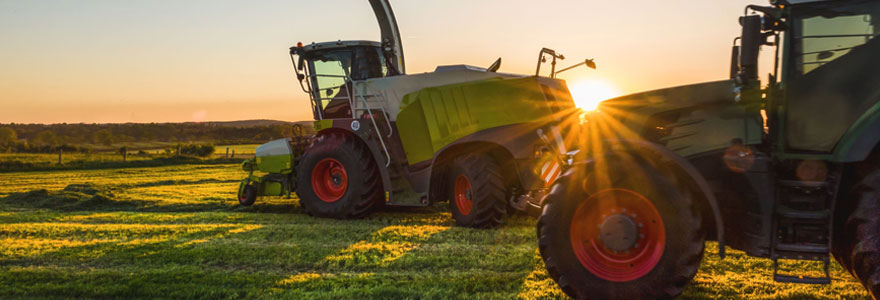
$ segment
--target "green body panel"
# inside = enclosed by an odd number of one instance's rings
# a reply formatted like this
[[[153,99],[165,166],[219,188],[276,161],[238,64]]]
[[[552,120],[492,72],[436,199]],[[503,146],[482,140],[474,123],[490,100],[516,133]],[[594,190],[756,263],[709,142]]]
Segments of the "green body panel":
[[[259,195],[264,196],[280,196],[284,195],[283,190],[282,184],[278,182],[274,181],[267,181],[260,184]]]
[[[259,171],[269,173],[290,174],[293,170],[292,159],[292,155],[272,155],[274,156],[256,157],[256,164]]]
[[[738,139],[747,145],[760,144],[762,139],[762,121],[759,112],[750,110],[734,100],[733,82],[725,80],[670,88],[640,93],[608,100],[601,103],[593,119],[605,119],[607,126],[620,126],[613,131],[617,138],[638,140],[650,135],[647,131],[662,127],[666,134],[651,141],[665,146],[683,157],[688,157],[729,148],[733,139]],[[602,137],[606,139],[613,137]]]
[[[253,185],[257,187],[257,196],[282,196],[287,194],[283,186],[280,182],[267,180],[264,176],[261,176],[250,173],[247,179],[242,180],[239,186],[238,192],[239,198],[242,194],[245,186],[249,185]]]
[[[396,124],[406,156],[410,164],[431,160],[437,151],[461,138],[482,130],[511,124],[554,120],[554,113],[575,107],[564,81],[546,78],[527,77],[514,79],[493,79],[427,88],[404,96]]]
[[[331,128],[333,125],[333,120],[331,119],[326,119],[322,120],[318,120],[314,121],[314,127],[316,132],[324,129]]]

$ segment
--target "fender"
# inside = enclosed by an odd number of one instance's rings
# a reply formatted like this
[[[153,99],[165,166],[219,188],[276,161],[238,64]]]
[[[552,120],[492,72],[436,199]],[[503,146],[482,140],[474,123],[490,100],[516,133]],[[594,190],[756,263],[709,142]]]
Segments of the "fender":
[[[329,121],[333,124],[321,124],[320,128],[317,125],[315,129],[319,129],[315,136],[319,136],[335,132],[340,132],[354,137],[358,140],[366,145],[378,167],[384,191],[391,191],[391,183],[390,176],[384,162],[386,158],[379,146],[376,142],[370,141],[370,136],[375,134],[368,120],[360,119],[328,119],[320,121],[326,122]],[[352,129],[352,122],[357,121],[361,124],[356,131]]]
[[[536,132],[537,129],[541,128],[541,124],[533,123],[523,123],[500,126],[479,131],[459,139],[452,143],[443,147],[435,153],[432,159],[424,162],[413,164],[413,166],[423,166],[427,164],[433,165],[441,160],[450,151],[457,151],[461,146],[474,145],[492,145],[506,152],[504,155],[510,155],[507,158],[513,159],[512,170],[516,172],[517,179],[526,189],[539,183],[543,183],[539,177],[531,176],[531,172],[522,170],[520,163],[524,160],[534,159],[534,153],[537,146],[543,144]],[[429,176],[435,176],[433,170]],[[430,178],[427,182],[431,182],[434,178]]]
[[[485,142],[499,145],[510,153],[516,159],[531,158],[534,154],[535,146],[541,142],[535,130],[543,127],[538,124],[533,122],[531,123],[523,123],[500,126],[482,130],[461,138],[450,144],[445,146],[435,153],[434,160],[441,156],[447,150],[465,143],[480,142]]]
[[[834,160],[841,162],[857,162],[865,160],[880,143],[880,102],[877,102],[858,119],[842,138],[834,151]]]
[[[718,253],[722,260],[725,256],[725,244],[723,218],[716,198],[707,181],[692,164],[682,157],[660,145],[640,140],[605,140],[605,145],[624,145],[631,149],[649,152],[668,158],[675,163],[682,173],[692,179],[696,187],[697,187],[711,209],[716,227],[717,240],[719,249]]]

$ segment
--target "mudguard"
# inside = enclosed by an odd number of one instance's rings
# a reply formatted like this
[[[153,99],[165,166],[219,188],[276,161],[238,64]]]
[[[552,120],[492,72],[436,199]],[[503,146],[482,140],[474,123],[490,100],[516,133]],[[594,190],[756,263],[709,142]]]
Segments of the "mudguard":
[[[834,160],[841,162],[857,162],[865,160],[880,143],[880,102],[878,102],[860,117],[843,137],[835,149],[834,154]]]

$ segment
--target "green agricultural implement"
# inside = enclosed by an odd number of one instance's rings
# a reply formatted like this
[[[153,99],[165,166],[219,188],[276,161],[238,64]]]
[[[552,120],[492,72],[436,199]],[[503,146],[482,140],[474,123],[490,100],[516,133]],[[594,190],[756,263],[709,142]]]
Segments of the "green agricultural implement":
[[[536,211],[550,183],[561,173],[563,161],[570,151],[564,146],[563,135],[570,133],[581,112],[575,106],[565,82],[554,77],[570,67],[556,71],[556,62],[565,58],[551,49],[541,49],[535,76],[499,73],[500,58],[487,69],[464,65],[438,66],[434,72],[406,75],[399,31],[390,5],[385,0],[370,0],[381,30],[381,42],[361,41],[342,41],[297,45],[289,50],[302,89],[310,96],[316,135],[309,139],[278,140],[260,146],[254,159],[244,163],[243,168],[252,174],[239,187],[240,204],[251,205],[257,197],[297,194],[305,211],[313,216],[333,218],[361,218],[380,206],[427,206],[448,200],[457,225],[483,228],[499,225],[512,208]],[[551,63],[549,76],[540,76],[542,63]],[[571,67],[583,65],[596,68],[592,60],[585,60]]]
[[[731,66],[731,79],[646,92],[608,100],[586,118],[574,164],[557,181],[544,200],[545,205],[538,226],[540,252],[551,276],[569,296],[582,299],[638,299],[669,298],[679,295],[696,274],[703,255],[705,240],[717,240],[721,257],[726,246],[772,260],[773,278],[782,283],[828,284],[831,256],[863,284],[876,300],[880,293],[880,93],[880,1],[838,1],[774,0],[770,6],[748,6],[741,20],[742,35],[735,40]],[[763,84],[758,77],[758,56],[763,45],[775,52],[773,72]],[[786,268],[782,261],[797,261],[814,260],[815,270]]]

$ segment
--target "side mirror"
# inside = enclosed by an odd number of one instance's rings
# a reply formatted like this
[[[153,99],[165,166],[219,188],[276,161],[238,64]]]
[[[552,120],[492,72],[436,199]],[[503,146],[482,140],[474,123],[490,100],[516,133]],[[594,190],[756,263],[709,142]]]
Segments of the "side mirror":
[[[739,62],[740,54],[740,46],[734,45],[732,48],[730,67],[730,78],[733,79],[736,77],[739,72],[739,68],[740,60]]]
[[[749,15],[739,18],[742,25],[741,46],[739,64],[744,83],[749,82],[758,78],[758,59],[760,47],[767,41],[761,31],[762,27],[761,23],[762,19],[760,15]]]
[[[594,59],[586,59],[585,61],[585,65],[590,68],[595,69],[596,69],[596,65],[594,61]]]

